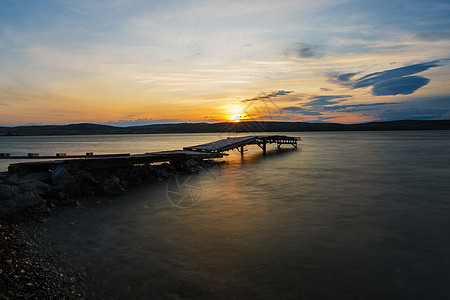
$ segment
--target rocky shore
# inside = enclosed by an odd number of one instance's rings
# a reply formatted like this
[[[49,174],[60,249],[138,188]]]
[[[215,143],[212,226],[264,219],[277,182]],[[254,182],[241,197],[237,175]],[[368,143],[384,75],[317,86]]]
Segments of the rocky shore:
[[[47,247],[44,240],[39,239],[39,234],[32,231],[33,226],[27,225],[29,231],[23,228],[19,228],[16,224],[10,224],[3,222],[0,225],[0,232],[1,238],[0,247],[0,299],[95,299],[92,289],[87,287],[87,280],[85,274],[78,271],[66,262],[65,258],[51,251],[51,247]]]
[[[80,268],[69,265],[64,258],[51,251],[52,247],[45,240],[40,238],[40,233],[34,229],[36,222],[45,222],[46,218],[51,217],[51,211],[57,207],[66,206],[78,206],[78,199],[87,199],[91,196],[98,195],[113,195],[123,193],[134,186],[152,182],[166,180],[172,176],[199,172],[215,163],[211,161],[189,159],[185,162],[154,165],[148,164],[124,168],[104,169],[94,171],[78,170],[67,170],[61,167],[51,171],[23,174],[0,173],[0,299],[93,299],[97,298]]]
[[[24,174],[13,174],[6,172],[0,173],[0,219],[14,219],[30,215],[37,216],[47,216],[53,207],[67,205],[77,205],[78,199],[96,195],[108,194],[112,195],[126,192],[128,188],[157,180],[161,181],[175,175],[199,172],[215,162],[208,160],[201,160],[189,159],[184,162],[163,163],[158,165],[148,164],[122,168],[107,168],[87,171],[83,170],[66,170],[62,166],[50,171]]]

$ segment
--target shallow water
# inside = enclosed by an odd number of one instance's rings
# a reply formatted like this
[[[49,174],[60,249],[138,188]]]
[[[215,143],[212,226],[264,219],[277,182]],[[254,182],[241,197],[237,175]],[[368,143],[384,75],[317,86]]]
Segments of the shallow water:
[[[169,201],[175,188],[172,182],[159,182],[134,189],[123,195],[112,197],[101,197],[82,200],[79,208],[65,208],[57,211],[41,229],[59,251],[63,251],[92,277],[99,294],[106,298],[152,298],[291,299],[378,299],[382,298],[425,299],[447,299],[450,280],[450,171],[448,167],[450,139],[450,131],[410,131],[406,132],[342,132],[294,133],[303,137],[298,150],[286,145],[279,151],[273,144],[265,158],[257,146],[250,146],[242,159],[237,152],[231,152],[226,167],[202,173],[197,176],[176,178],[189,184],[177,191],[193,202],[178,207]],[[155,136],[104,137],[116,141],[113,149],[127,152],[128,137],[134,141],[133,148],[143,152],[159,150],[151,140]],[[216,134],[165,136],[174,143],[166,142],[163,149],[179,148],[217,139]],[[88,150],[100,153],[108,151],[108,145],[101,143]],[[97,137],[78,137],[83,143]],[[123,144],[122,148],[117,146],[117,139]]]

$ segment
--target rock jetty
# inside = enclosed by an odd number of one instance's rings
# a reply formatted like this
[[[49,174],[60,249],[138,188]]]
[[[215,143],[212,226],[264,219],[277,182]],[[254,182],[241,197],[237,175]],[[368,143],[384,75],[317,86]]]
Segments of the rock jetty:
[[[131,187],[140,185],[145,182],[160,181],[167,179],[174,175],[198,172],[214,163],[212,160],[197,160],[191,158],[184,162],[155,164],[149,164],[95,171],[77,170],[69,170],[63,167],[59,167],[53,170],[24,174],[26,175],[6,172],[0,173],[0,220],[10,218],[33,215],[47,215],[53,207],[64,205],[78,205],[78,199],[95,195],[108,194],[113,195],[123,193]]]

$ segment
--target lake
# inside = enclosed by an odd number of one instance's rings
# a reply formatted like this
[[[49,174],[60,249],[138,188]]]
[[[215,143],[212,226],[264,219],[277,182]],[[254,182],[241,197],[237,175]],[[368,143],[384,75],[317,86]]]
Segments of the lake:
[[[81,199],[79,208],[67,207],[55,210],[53,216],[37,228],[51,241],[54,249],[85,270],[102,297],[117,299],[127,298],[252,299],[448,299],[450,282],[450,131],[392,131],[388,132],[306,132],[285,134],[303,137],[297,150],[287,144],[277,150],[275,145],[269,145],[266,157],[256,145],[248,146],[243,158],[234,150],[225,158],[227,165],[191,176],[185,176],[138,187],[118,196],[106,196]],[[141,153],[162,150],[171,150],[224,138],[225,134],[172,134],[164,135],[79,136],[43,137],[0,137],[0,151],[18,155],[30,152],[80,154],[87,152],[104,153]],[[181,206],[171,201],[174,192],[191,200],[190,204]],[[1,160],[3,170],[11,161]]]

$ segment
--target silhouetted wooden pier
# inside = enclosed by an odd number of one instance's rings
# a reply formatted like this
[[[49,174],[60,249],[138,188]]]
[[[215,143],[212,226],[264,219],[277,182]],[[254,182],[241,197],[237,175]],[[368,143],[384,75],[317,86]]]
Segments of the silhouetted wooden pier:
[[[9,173],[25,174],[34,172],[54,170],[59,167],[63,167],[69,170],[87,170],[104,169],[125,167],[163,162],[182,162],[191,159],[202,160],[216,158],[222,158],[225,154],[224,152],[234,149],[239,149],[242,154],[245,146],[254,144],[260,146],[265,154],[267,144],[276,143],[278,147],[284,144],[290,144],[297,148],[297,142],[299,138],[280,135],[270,135],[266,136],[249,136],[224,139],[209,143],[195,146],[185,147],[181,150],[154,152],[150,153],[130,155],[129,153],[123,154],[113,154],[95,155],[89,152],[84,155],[73,155],[69,156],[64,153],[59,153],[55,156],[41,156],[37,153],[31,153],[27,156],[12,156],[4,153],[2,158],[13,159],[47,159],[60,158],[56,160],[14,163],[9,165],[8,169]]]
[[[300,138],[295,137],[291,137],[283,135],[268,135],[266,136],[249,136],[228,138],[204,144],[182,148],[185,150],[188,150],[201,152],[206,153],[220,153],[231,150],[236,149],[240,149],[239,151],[243,154],[243,148],[248,145],[252,145],[255,144],[262,148],[264,154],[266,154],[266,145],[269,144],[276,143],[279,149],[283,144],[288,144],[292,145],[297,149],[297,142]]]

